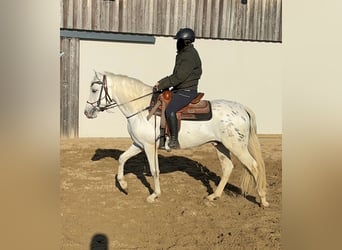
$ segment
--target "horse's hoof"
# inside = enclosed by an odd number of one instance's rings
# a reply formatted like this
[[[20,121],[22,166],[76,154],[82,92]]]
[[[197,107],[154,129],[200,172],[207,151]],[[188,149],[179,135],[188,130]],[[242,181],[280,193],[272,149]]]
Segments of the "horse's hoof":
[[[119,183],[121,188],[124,190],[127,190],[127,186],[128,186],[126,181],[124,180],[118,180]]]
[[[269,202],[265,201],[262,201],[261,204],[261,206],[265,208],[270,206]]]
[[[150,203],[154,203],[156,198],[157,198],[157,195],[154,193],[152,194],[151,195],[147,197],[147,202]]]
[[[214,201],[218,199],[220,197],[216,196],[214,193],[210,195],[205,198],[210,201]]]
[[[204,198],[206,199],[203,199],[204,206],[205,205],[208,207],[216,207],[216,205],[213,201],[208,199],[208,197]]]

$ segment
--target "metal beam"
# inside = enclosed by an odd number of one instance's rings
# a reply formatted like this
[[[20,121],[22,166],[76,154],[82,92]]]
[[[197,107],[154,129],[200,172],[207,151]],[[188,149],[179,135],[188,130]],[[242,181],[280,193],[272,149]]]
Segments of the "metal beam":
[[[126,42],[139,43],[143,43],[154,44],[155,42],[155,37],[151,35],[126,34],[120,33],[106,32],[102,32],[82,30],[64,29],[60,29],[60,36],[63,37],[74,38],[78,38],[82,40],[88,40],[105,41]]]

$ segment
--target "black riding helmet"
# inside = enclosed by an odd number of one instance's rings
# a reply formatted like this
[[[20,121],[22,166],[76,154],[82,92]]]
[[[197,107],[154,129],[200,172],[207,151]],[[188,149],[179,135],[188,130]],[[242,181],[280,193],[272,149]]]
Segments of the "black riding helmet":
[[[179,30],[174,38],[177,39],[177,45],[176,43],[177,50],[178,52],[182,51],[185,47],[189,45],[195,41],[195,34],[193,30],[189,28],[184,28]]]
[[[175,37],[175,39],[179,40],[180,39],[187,40],[191,40],[189,41],[194,42],[195,40],[195,34],[193,30],[189,28],[183,28],[181,29],[177,32],[177,33]]]

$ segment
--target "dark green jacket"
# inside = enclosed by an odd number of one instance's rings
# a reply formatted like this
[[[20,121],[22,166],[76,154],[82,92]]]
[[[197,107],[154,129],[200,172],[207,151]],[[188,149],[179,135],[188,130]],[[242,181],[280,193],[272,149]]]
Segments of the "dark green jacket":
[[[193,89],[197,90],[198,84],[200,78],[202,73],[202,69],[201,60],[197,51],[191,43],[190,45],[186,47],[177,54],[174,69],[172,75],[166,77],[158,81],[159,83],[158,89],[164,89],[168,88],[172,86],[176,89]]]

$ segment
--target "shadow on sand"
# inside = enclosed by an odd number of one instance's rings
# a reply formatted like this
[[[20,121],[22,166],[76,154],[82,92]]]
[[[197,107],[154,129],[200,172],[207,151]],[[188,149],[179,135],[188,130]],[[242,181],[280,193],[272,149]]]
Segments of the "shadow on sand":
[[[215,192],[210,185],[210,181],[214,182],[216,186],[217,186],[221,178],[205,166],[198,162],[182,156],[171,156],[167,157],[160,155],[158,155],[160,170],[160,174],[170,173],[177,171],[181,171],[187,174],[197,180],[200,180],[207,190],[208,194]],[[147,181],[146,176],[151,176],[147,159],[145,153],[141,152],[127,161],[125,165],[124,174],[133,173],[149,191],[150,193],[154,192],[149,182]],[[109,157],[118,160],[123,151],[115,149],[97,149],[91,160],[96,161]],[[233,184],[227,183],[224,191],[229,195],[236,196],[242,194],[241,189]],[[258,204],[254,196],[247,195],[245,198],[251,202]],[[123,193],[127,194],[127,192],[121,188],[115,177],[115,179],[117,188]]]

